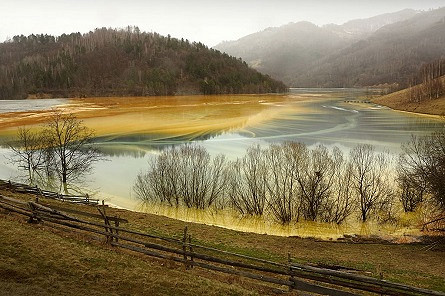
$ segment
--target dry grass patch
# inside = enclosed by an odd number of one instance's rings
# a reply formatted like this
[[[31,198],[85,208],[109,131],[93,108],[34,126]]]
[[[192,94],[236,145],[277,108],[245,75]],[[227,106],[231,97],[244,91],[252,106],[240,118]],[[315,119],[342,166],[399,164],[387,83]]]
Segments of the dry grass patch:
[[[409,100],[409,89],[403,89],[403,90],[386,95],[377,97],[372,99],[372,102],[382,105],[387,106],[393,109],[402,111],[419,113],[432,115],[445,116],[445,95],[437,99],[427,100],[420,102],[416,103]]]

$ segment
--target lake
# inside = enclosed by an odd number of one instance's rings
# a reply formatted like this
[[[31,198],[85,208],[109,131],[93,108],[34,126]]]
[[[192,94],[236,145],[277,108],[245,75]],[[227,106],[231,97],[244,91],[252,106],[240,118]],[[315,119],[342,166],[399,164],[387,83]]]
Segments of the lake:
[[[254,144],[264,145],[286,141],[299,141],[311,146],[322,144],[330,147],[336,145],[346,152],[359,143],[373,144],[377,150],[397,154],[401,151],[401,143],[408,142],[411,136],[429,134],[444,125],[444,121],[438,118],[396,111],[367,102],[368,91],[359,89],[291,89],[289,93],[280,95],[242,95],[122,98],[60,99],[13,101],[0,102],[0,140],[4,141],[13,135],[16,127],[22,125],[35,125],[44,122],[51,107],[75,113],[88,126],[96,131],[96,143],[107,159],[96,164],[87,186],[89,190],[113,205],[134,210],[142,210],[192,221],[210,221],[209,216],[202,218],[202,214],[192,214],[142,205],[134,196],[132,188],[137,174],[146,169],[148,161],[166,147],[192,142],[201,144],[213,155],[221,153],[232,159],[242,156],[248,147]],[[19,173],[4,157],[0,157],[0,179],[16,179]],[[220,216],[210,223],[224,226],[235,223],[218,221],[233,219]],[[0,155],[9,156],[7,148],[0,148]],[[281,234],[282,229],[275,234]]]

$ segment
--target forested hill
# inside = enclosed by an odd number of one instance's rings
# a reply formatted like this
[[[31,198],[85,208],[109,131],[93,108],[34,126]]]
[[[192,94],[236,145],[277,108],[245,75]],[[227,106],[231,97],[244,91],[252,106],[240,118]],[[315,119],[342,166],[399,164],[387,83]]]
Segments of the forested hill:
[[[115,96],[128,95],[135,96],[193,94],[257,93],[284,92],[287,88],[284,84],[250,68],[241,60],[207,47],[201,43],[191,43],[187,40],[161,36],[156,33],[141,32],[138,28],[129,27],[123,30],[101,28],[86,34],[74,33],[57,37],[46,35],[15,36],[12,40],[0,44],[0,99],[21,99],[33,94],[43,94],[53,97],[101,96]]]

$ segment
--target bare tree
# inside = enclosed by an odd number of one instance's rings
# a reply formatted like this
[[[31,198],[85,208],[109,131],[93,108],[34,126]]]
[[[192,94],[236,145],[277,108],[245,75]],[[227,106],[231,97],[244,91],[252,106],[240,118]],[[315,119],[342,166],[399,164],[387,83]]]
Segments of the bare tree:
[[[296,218],[298,221],[298,202],[299,186],[295,177],[301,167],[301,159],[306,148],[303,144],[292,142],[288,142],[280,145],[270,145],[266,152],[267,165],[268,171],[267,178],[265,183],[267,188],[269,210],[277,221],[283,224],[287,224]]]
[[[22,127],[18,129],[17,135],[17,139],[12,143],[9,146],[13,153],[11,160],[11,162],[17,165],[18,169],[26,172],[28,180],[30,184],[34,184],[37,175],[38,175],[43,171],[45,171],[45,155],[43,152],[44,147],[41,135],[39,133],[31,131],[31,129],[26,127]]]
[[[308,220],[341,223],[347,219],[359,205],[361,219],[365,221],[369,219],[371,214],[379,213],[383,220],[391,219],[394,202],[394,195],[390,181],[392,177],[389,157],[383,153],[376,153],[371,145],[359,145],[351,151],[349,160],[344,157],[340,149],[336,148],[330,150],[323,146],[319,146],[314,149],[308,149],[303,143],[288,142],[280,144],[272,144],[264,149],[258,145],[249,147],[244,157],[228,164],[223,156],[218,156],[212,159],[207,151],[202,147],[194,145],[184,145],[177,148],[166,149],[151,162],[147,173],[141,173],[136,180],[135,191],[142,200],[166,202],[171,205],[182,205],[204,209],[216,204],[224,206],[227,197],[232,207],[244,215],[261,215],[269,214],[276,220],[283,224],[287,224],[293,221],[299,221],[300,216]]]
[[[152,189],[149,182],[147,181],[149,178],[149,174],[144,172],[139,172],[139,173],[136,178],[135,182],[133,186],[133,190],[138,197],[143,201],[148,202],[152,201],[156,201],[157,200],[153,198],[156,197],[152,195]]]
[[[434,133],[430,137],[426,137],[425,141],[426,141],[429,148],[428,154],[430,155],[427,168],[428,176],[428,182],[430,190],[435,200],[437,205],[443,210],[445,210],[445,128],[441,128],[443,129]]]
[[[148,172],[139,174],[134,185],[134,190],[140,199],[147,201],[156,201],[165,202],[171,205],[178,205],[182,204],[190,208],[192,207],[204,209],[216,204],[220,207],[224,204],[223,200],[226,191],[228,179],[227,167],[225,157],[220,154],[212,159],[207,151],[203,147],[189,144],[176,148],[175,147],[165,150],[153,160],[150,164]]]
[[[319,146],[312,150],[305,149],[300,167],[297,171],[296,180],[300,186],[300,190],[302,202],[302,212],[305,219],[314,221],[325,211],[331,192],[330,192],[334,178],[334,164],[327,148],[323,146]]]
[[[241,159],[239,159],[231,165],[230,193],[231,203],[234,208],[244,215],[256,215],[261,216],[264,212],[267,200],[266,193],[266,189],[267,169],[262,149],[257,145],[249,148],[246,155]]]
[[[335,147],[332,152],[333,170],[334,171],[332,187],[330,191],[331,195],[323,214],[322,212],[323,221],[332,222],[339,224],[345,221],[353,212],[356,208],[356,203],[353,198],[353,190],[352,185],[353,181],[352,176],[352,165],[344,158],[343,154],[339,148]]]
[[[225,157],[221,155],[215,157],[212,162],[210,155],[206,149],[201,146],[193,145],[184,145],[179,148],[180,159],[176,164],[178,168],[181,195],[187,207],[194,207],[202,209],[209,207],[221,196],[224,191],[226,183],[225,164]]]
[[[350,159],[352,167],[352,173],[355,191],[357,195],[360,208],[361,219],[363,222],[368,220],[371,212],[377,211],[391,201],[393,195],[393,191],[389,181],[390,176],[389,167],[389,159],[382,153],[376,153],[373,146],[360,144],[350,151]]]
[[[82,121],[78,119],[72,114],[64,114],[59,111],[54,111],[51,115],[49,121],[42,132],[42,138],[49,149],[49,152],[52,157],[51,162],[46,164],[50,167],[58,174],[66,192],[68,181],[72,182],[80,179],[92,169],[93,163],[101,159],[100,153],[91,144],[93,137],[93,132],[83,125]]]
[[[169,159],[166,154],[161,154],[150,162],[150,169],[146,172],[140,172],[137,177],[133,189],[138,197],[142,200],[148,202],[154,202],[159,201],[162,203],[167,203],[171,206],[174,205],[178,206],[180,201],[179,194],[177,191],[177,180],[171,165],[169,165]]]
[[[224,155],[217,155],[213,160],[210,172],[210,189],[209,196],[206,202],[207,206],[214,205],[218,208],[224,208],[227,202],[226,197],[228,192],[229,178],[230,171],[226,159]]]
[[[70,114],[66,115],[58,111],[53,111],[47,124],[42,127],[37,127],[38,131],[34,132],[27,128],[19,128],[17,139],[10,147],[13,152],[12,161],[17,164],[18,168],[27,172],[29,181],[31,184],[42,183],[46,186],[54,187],[54,181],[55,177],[59,177],[65,191],[67,191],[67,183],[70,182],[78,181],[91,170],[93,163],[101,159],[99,152],[91,144],[93,137],[92,131],[82,125],[82,121],[78,120],[74,115]]]
[[[402,177],[409,178],[409,186],[419,194],[425,191],[431,195],[436,205],[443,210],[445,209],[445,128],[441,128],[443,129],[428,136],[418,137],[413,136],[409,143],[402,145],[403,152],[400,156],[399,167],[399,171],[401,171]]]
[[[412,212],[416,209],[419,204],[423,202],[427,187],[425,180],[420,176],[409,171],[406,161],[406,156],[401,156],[399,159],[399,163],[397,167],[397,176],[396,181],[398,185],[399,189],[399,198],[403,208],[404,212]]]

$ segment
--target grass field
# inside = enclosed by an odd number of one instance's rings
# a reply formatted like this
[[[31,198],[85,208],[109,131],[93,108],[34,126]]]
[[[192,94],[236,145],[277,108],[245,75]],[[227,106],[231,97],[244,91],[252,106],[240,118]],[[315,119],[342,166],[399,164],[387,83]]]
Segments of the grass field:
[[[27,224],[25,217],[11,214],[0,209],[0,295],[166,295],[235,295],[274,294],[276,290],[246,279],[211,272],[197,268],[185,271],[185,266],[163,260],[159,260],[112,248],[79,232],[71,232],[45,224]],[[384,244],[378,243],[321,241],[291,237],[281,237],[241,232],[199,224],[194,224],[159,216],[109,208],[107,215],[117,215],[130,221],[125,227],[180,238],[186,224],[195,241],[203,245],[211,246],[240,253],[278,261],[286,261],[288,251],[298,263],[317,263],[336,264],[359,269],[373,276],[377,276],[379,270],[383,271],[385,279],[426,288],[445,291],[445,247],[443,243],[432,247],[427,244]],[[64,207],[80,208],[84,211],[98,212],[93,207],[64,204]],[[29,197],[0,190],[0,194],[17,198],[29,199]],[[44,201],[50,203],[59,203],[55,201]]]

